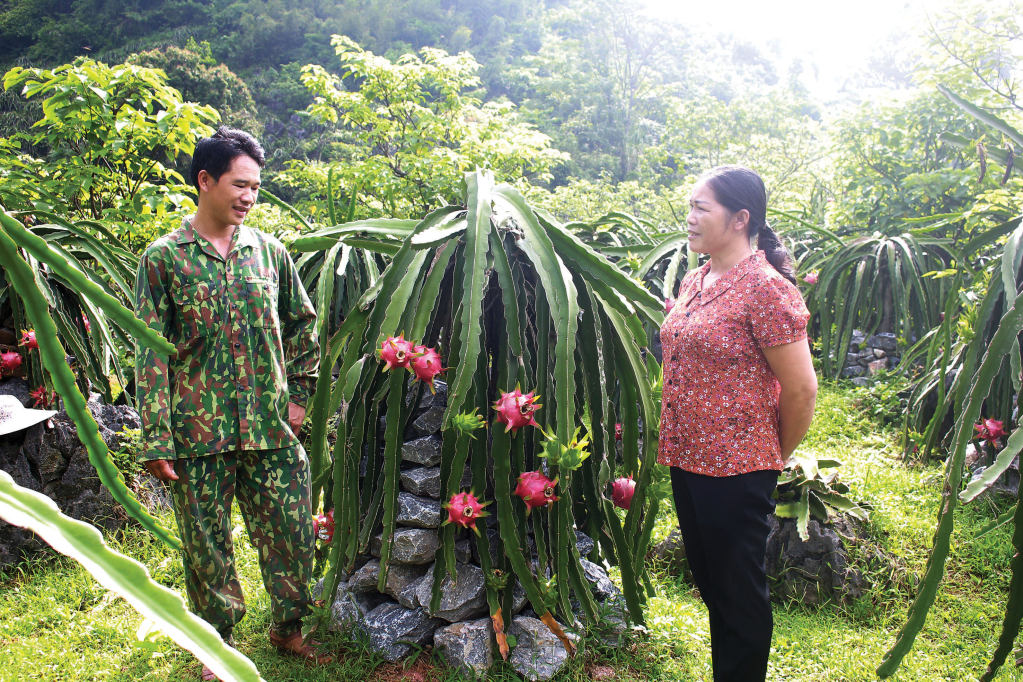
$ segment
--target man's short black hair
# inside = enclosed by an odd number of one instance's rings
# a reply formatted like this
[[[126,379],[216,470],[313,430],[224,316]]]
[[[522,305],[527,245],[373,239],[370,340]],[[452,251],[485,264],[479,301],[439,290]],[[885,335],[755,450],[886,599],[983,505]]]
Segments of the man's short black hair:
[[[212,136],[201,139],[196,145],[193,155],[190,170],[191,183],[199,190],[198,174],[203,169],[216,181],[229,169],[234,159],[242,155],[246,155],[253,159],[262,168],[265,164],[265,156],[263,148],[253,136],[244,131],[222,126]]]

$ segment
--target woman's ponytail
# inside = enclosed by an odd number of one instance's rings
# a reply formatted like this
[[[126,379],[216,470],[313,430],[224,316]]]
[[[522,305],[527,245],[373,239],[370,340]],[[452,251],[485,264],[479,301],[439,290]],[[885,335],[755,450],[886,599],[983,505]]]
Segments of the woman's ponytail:
[[[758,249],[765,252],[766,259],[782,276],[793,284],[797,284],[794,267],[790,254],[771,227],[765,222],[757,231]]]
[[[797,283],[793,263],[788,252],[766,220],[766,210],[767,202],[766,189],[762,179],[756,172],[746,167],[735,165],[726,165],[713,168],[700,177],[713,191],[718,202],[734,214],[743,209],[749,212],[748,235],[750,240],[757,239],[758,249],[764,251],[767,260],[782,276],[793,284]]]

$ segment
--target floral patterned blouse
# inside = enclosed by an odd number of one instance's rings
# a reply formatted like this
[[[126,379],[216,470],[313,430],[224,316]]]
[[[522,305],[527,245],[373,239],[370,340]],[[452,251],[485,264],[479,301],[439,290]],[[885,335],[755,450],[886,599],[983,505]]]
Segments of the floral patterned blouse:
[[[805,339],[809,313],[797,288],[773,269],[762,251],[756,251],[704,290],[703,283],[709,264],[684,276],[676,303],[661,328],[664,379],[658,462],[703,475],[728,476],[759,470],[782,470],[777,413],[780,387],[761,349]]]

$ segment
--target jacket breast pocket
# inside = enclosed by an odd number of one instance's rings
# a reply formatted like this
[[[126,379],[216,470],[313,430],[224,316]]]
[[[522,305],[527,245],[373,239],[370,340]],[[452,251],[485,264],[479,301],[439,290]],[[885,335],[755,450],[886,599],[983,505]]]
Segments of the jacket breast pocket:
[[[201,282],[182,286],[171,292],[182,333],[185,338],[201,336],[208,336],[216,332],[221,321],[219,308],[221,289],[219,285],[213,282]]]
[[[253,327],[268,328],[274,328],[278,326],[278,284],[276,280],[270,278],[258,276],[250,276],[245,278],[245,288],[244,293],[248,309],[250,322]]]

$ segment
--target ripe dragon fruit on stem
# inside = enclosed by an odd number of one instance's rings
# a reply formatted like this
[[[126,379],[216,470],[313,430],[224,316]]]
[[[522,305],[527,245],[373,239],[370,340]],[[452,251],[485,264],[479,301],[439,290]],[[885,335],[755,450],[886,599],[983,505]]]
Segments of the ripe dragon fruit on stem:
[[[454,493],[448,503],[442,504],[443,508],[448,510],[448,519],[441,525],[455,524],[465,528],[472,528],[479,536],[479,531],[476,526],[477,519],[489,515],[481,510],[491,502],[486,502],[481,504],[472,491],[468,492]]]
[[[389,336],[382,342],[381,347],[378,351],[379,358],[385,362],[384,371],[400,368],[409,368],[410,363],[413,350],[413,344],[405,340],[402,333],[397,337]]]
[[[615,506],[627,510],[629,509],[633,498],[636,484],[632,477],[620,477],[613,482],[612,487],[612,501]]]
[[[422,381],[428,385],[432,393],[436,393],[434,385],[434,377],[447,370],[441,366],[441,357],[434,348],[421,345],[414,346],[410,361],[411,369],[418,380]]]
[[[975,438],[994,443],[998,441],[1003,437],[1007,435],[1004,426],[1004,422],[988,418],[974,425],[976,431]]]
[[[536,403],[540,396],[534,396],[533,392],[523,395],[518,386],[514,391],[509,393],[502,391],[500,396],[493,406],[497,415],[497,421],[506,425],[505,432],[511,431],[514,435],[519,428],[529,425],[538,426],[534,418],[534,412],[543,406]]]
[[[20,353],[11,351],[0,355],[0,373],[4,376],[9,376],[15,374],[22,363],[22,357]]]
[[[560,499],[554,495],[558,481],[557,477],[552,481],[540,471],[526,472],[520,475],[514,494],[522,499],[526,505],[527,517],[533,508],[549,506]]]
[[[39,348],[36,336],[36,332],[32,330],[24,331],[21,341],[21,345],[22,345],[29,349],[37,349]]]
[[[325,514],[315,515],[313,519],[314,533],[314,538],[322,540],[326,543],[331,543],[334,530],[334,510],[332,509]]]

